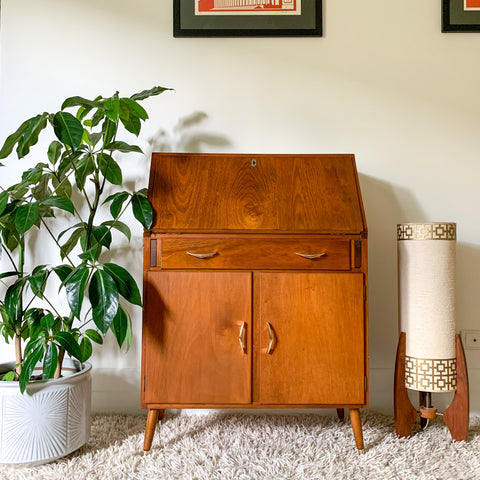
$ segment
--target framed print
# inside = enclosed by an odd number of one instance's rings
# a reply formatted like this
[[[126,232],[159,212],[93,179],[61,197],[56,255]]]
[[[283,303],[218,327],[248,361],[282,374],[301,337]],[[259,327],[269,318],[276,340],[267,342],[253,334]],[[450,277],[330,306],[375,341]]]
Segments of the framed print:
[[[225,37],[288,36],[322,36],[322,0],[174,0],[174,37],[210,37],[214,36]]]
[[[480,31],[480,0],[443,0],[442,13],[442,32],[471,32]]]

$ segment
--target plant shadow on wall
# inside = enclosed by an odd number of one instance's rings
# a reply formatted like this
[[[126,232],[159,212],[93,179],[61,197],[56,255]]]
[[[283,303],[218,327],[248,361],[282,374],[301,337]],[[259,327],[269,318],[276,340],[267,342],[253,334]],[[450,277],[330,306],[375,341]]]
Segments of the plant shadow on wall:
[[[200,153],[204,150],[219,149],[231,147],[231,143],[226,137],[216,134],[200,131],[198,128],[208,120],[208,115],[204,112],[197,111],[179,119],[177,123],[170,133],[162,129],[158,130],[155,135],[149,139],[149,149],[145,158],[149,160],[152,152],[179,152]]]

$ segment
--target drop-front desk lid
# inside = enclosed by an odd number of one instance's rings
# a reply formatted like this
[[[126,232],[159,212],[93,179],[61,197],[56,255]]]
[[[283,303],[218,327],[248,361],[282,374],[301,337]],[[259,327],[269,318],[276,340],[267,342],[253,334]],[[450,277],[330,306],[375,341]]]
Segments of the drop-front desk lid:
[[[151,231],[155,233],[167,232],[176,233],[188,232],[207,233],[215,232],[234,233],[288,233],[355,234],[366,233],[367,229],[355,163],[354,155],[323,155],[201,154],[153,153],[148,192],[148,197],[154,209],[154,221]]]

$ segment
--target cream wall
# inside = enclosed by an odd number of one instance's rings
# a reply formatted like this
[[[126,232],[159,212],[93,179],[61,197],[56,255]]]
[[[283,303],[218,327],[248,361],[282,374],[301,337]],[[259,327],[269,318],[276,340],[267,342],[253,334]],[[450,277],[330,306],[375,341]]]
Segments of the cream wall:
[[[480,329],[480,225],[478,211],[480,168],[480,94],[480,34],[440,33],[440,2],[434,0],[390,2],[383,0],[324,0],[324,38],[233,38],[173,39],[171,0],[2,0],[1,27],[0,139],[4,139],[29,115],[58,108],[64,98],[71,95],[128,94],[156,85],[175,87],[175,91],[146,101],[151,118],[140,141],[147,152],[152,148],[179,151],[277,153],[356,153],[370,236],[370,328],[371,408],[391,412],[393,372],[397,334],[395,225],[402,221],[457,221],[458,227],[458,329]],[[94,355],[94,410],[137,411],[139,403],[141,313],[135,312],[135,343],[127,355],[117,352],[111,340],[108,347]],[[480,412],[480,351],[468,352],[472,411]],[[136,229],[137,239],[120,252],[137,279],[141,280],[141,231]],[[129,170],[130,180],[140,185],[147,183],[148,158],[140,158]],[[12,160],[13,169],[0,171],[0,184],[22,167]],[[10,355],[10,348],[1,344],[0,362]]]

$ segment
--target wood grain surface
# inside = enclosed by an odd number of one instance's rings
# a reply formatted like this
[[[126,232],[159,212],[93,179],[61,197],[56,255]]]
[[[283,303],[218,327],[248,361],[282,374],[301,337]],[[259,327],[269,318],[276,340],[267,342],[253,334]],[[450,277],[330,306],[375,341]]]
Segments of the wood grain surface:
[[[219,232],[226,231],[337,233],[359,233],[367,230],[358,188],[358,182],[353,155],[217,155],[153,153],[148,195],[155,211],[153,231]]]
[[[145,302],[148,306],[143,327],[144,403],[251,403],[251,273],[209,272],[151,272],[147,275],[146,296]],[[245,321],[246,353],[242,351],[239,341],[240,328]]]
[[[259,322],[255,330],[260,337],[261,351],[259,373],[260,403],[279,404],[297,403],[312,404],[362,404],[365,400],[364,318],[363,299],[363,274],[297,273],[258,273],[260,302]],[[271,354],[266,353],[270,340],[267,322],[274,331],[275,345]]]

